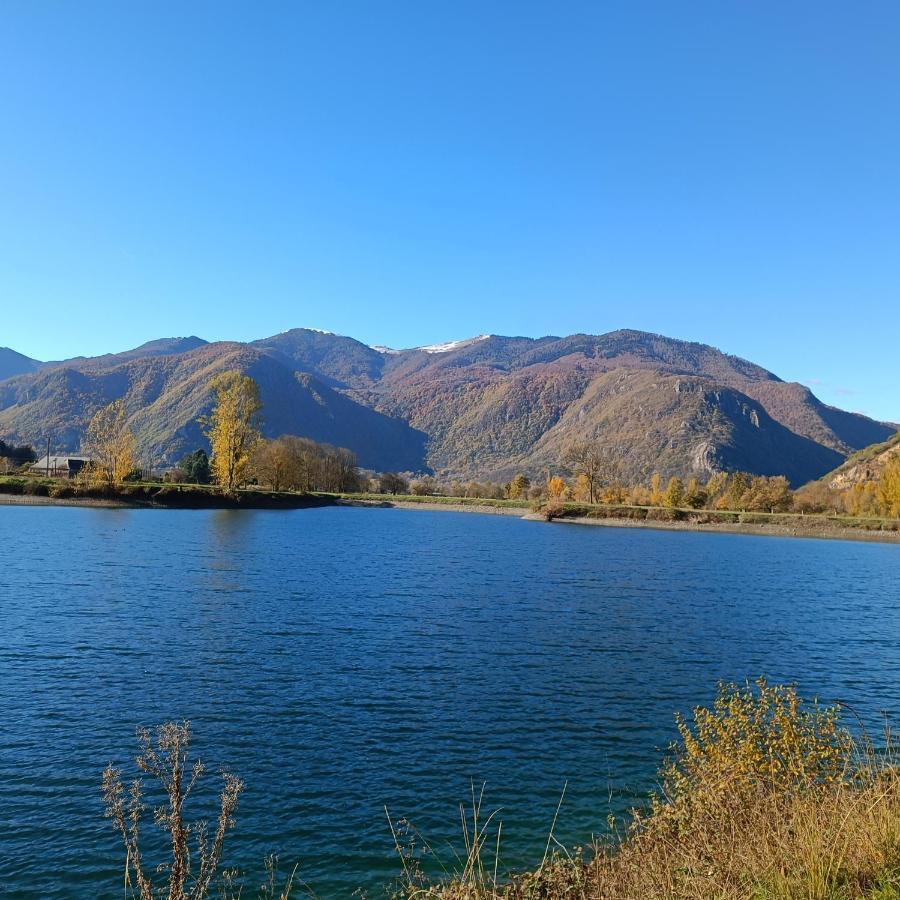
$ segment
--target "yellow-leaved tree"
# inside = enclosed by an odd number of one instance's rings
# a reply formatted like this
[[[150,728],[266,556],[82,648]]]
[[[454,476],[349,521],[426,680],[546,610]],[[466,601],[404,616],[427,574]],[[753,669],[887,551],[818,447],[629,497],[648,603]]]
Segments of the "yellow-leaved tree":
[[[127,415],[124,400],[118,399],[98,411],[91,420],[82,442],[82,452],[91,459],[89,471],[92,479],[110,485],[124,480],[135,468],[136,441],[134,434],[127,424]]]
[[[885,465],[879,484],[879,492],[888,516],[900,517],[900,454],[895,454]]]
[[[258,385],[252,378],[237,371],[226,371],[215,377],[211,384],[215,397],[215,405],[209,417],[204,420],[211,446],[211,464],[216,480],[225,492],[231,493],[244,481],[252,453],[260,440],[259,415],[262,405],[260,401]]]
[[[563,498],[566,492],[568,487],[565,480],[559,476],[553,476],[548,480],[547,487],[548,496],[552,499],[559,500]]]

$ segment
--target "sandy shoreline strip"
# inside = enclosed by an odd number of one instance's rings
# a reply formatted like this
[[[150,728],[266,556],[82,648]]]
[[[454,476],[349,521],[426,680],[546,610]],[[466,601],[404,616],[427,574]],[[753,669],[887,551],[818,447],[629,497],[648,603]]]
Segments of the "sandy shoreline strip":
[[[6,505],[13,506],[66,506],[112,508],[138,508],[144,504],[129,503],[124,501],[87,498],[56,498],[33,495],[6,494],[0,493],[0,506]]]
[[[529,509],[523,508],[494,506],[485,504],[444,503],[405,501],[400,500],[396,501],[381,499],[366,500],[362,499],[338,499],[335,505],[377,508],[417,509],[438,510],[452,512],[468,512],[486,514],[496,514],[524,518],[531,515]]]

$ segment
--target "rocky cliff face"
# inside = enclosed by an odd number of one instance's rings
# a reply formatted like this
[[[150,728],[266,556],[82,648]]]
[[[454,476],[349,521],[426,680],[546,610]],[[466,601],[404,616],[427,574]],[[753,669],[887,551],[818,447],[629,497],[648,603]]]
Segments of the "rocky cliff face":
[[[261,383],[266,434],[295,433],[355,449],[364,465],[379,469],[425,470],[456,477],[505,478],[520,470],[538,476],[557,470],[565,446],[573,440],[598,440],[630,480],[646,479],[652,473],[702,476],[724,468],[787,475],[795,485],[818,477],[839,465],[847,454],[892,435],[893,427],[824,405],[804,386],[784,382],[760,366],[704,345],[636,331],[535,339],[484,335],[464,341],[407,350],[368,347],[354,339],[301,328],[248,344],[206,344],[198,338],[157,340],[127,353],[37,366],[0,381],[0,436],[39,442],[50,436],[60,448],[76,449],[91,414],[114,398],[124,396],[145,454],[165,463],[205,442],[195,419],[211,406],[207,384],[215,373],[234,367],[252,375]]]
[[[832,490],[845,490],[859,484],[865,484],[878,481],[888,460],[900,456],[900,431],[893,438],[867,448],[851,456],[840,466],[823,477],[822,482]]]

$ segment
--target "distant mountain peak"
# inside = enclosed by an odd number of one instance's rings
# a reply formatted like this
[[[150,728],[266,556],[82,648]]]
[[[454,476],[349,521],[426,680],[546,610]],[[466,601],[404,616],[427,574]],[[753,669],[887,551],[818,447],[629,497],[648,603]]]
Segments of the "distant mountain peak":
[[[288,336],[303,332],[336,337],[344,337],[332,331],[307,327],[296,327],[294,328],[288,329],[273,336],[273,338]],[[262,340],[271,340],[271,338]]]
[[[137,354],[145,352],[153,354],[158,353],[166,355],[188,351],[207,344],[207,341],[195,335],[163,338],[146,342],[137,347],[132,351],[125,351]]]
[[[11,348],[5,347],[0,347],[0,380],[35,371],[40,367],[41,363],[16,351]]]

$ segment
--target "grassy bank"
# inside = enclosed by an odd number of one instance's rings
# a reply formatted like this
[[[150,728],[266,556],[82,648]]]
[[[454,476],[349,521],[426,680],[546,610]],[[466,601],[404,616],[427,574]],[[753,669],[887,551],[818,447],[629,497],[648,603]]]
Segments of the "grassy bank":
[[[715,510],[624,505],[564,503],[550,506],[544,505],[541,510],[552,519],[580,518],[615,519],[656,522],[683,522],[693,524],[715,524],[728,525],[745,524],[803,528],[853,528],[868,531],[900,531],[900,520],[884,518],[860,517],[820,514],[748,512],[728,510]]]
[[[245,489],[229,495],[214,486],[142,482],[111,485],[81,485],[71,480],[10,476],[0,476],[0,494],[26,498],[30,497],[65,503],[104,503],[143,507],[156,507],[190,509],[219,508],[276,509],[304,508],[327,505],[328,501],[313,494]]]
[[[679,722],[681,739],[659,773],[660,787],[648,808],[613,826],[613,835],[585,851],[571,852],[554,843],[551,830],[543,860],[537,870],[508,877],[498,876],[497,855],[501,855],[499,822],[484,814],[476,797],[465,821],[463,862],[454,876],[433,884],[423,875],[414,857],[404,859],[404,881],[395,897],[441,900],[533,900],[537,898],[711,900],[900,900],[900,767],[889,740],[877,750],[866,737],[854,739],[839,723],[839,710],[802,702],[791,687],[769,686],[761,681],[754,687],[722,686],[713,709],[696,709],[693,723]]]

